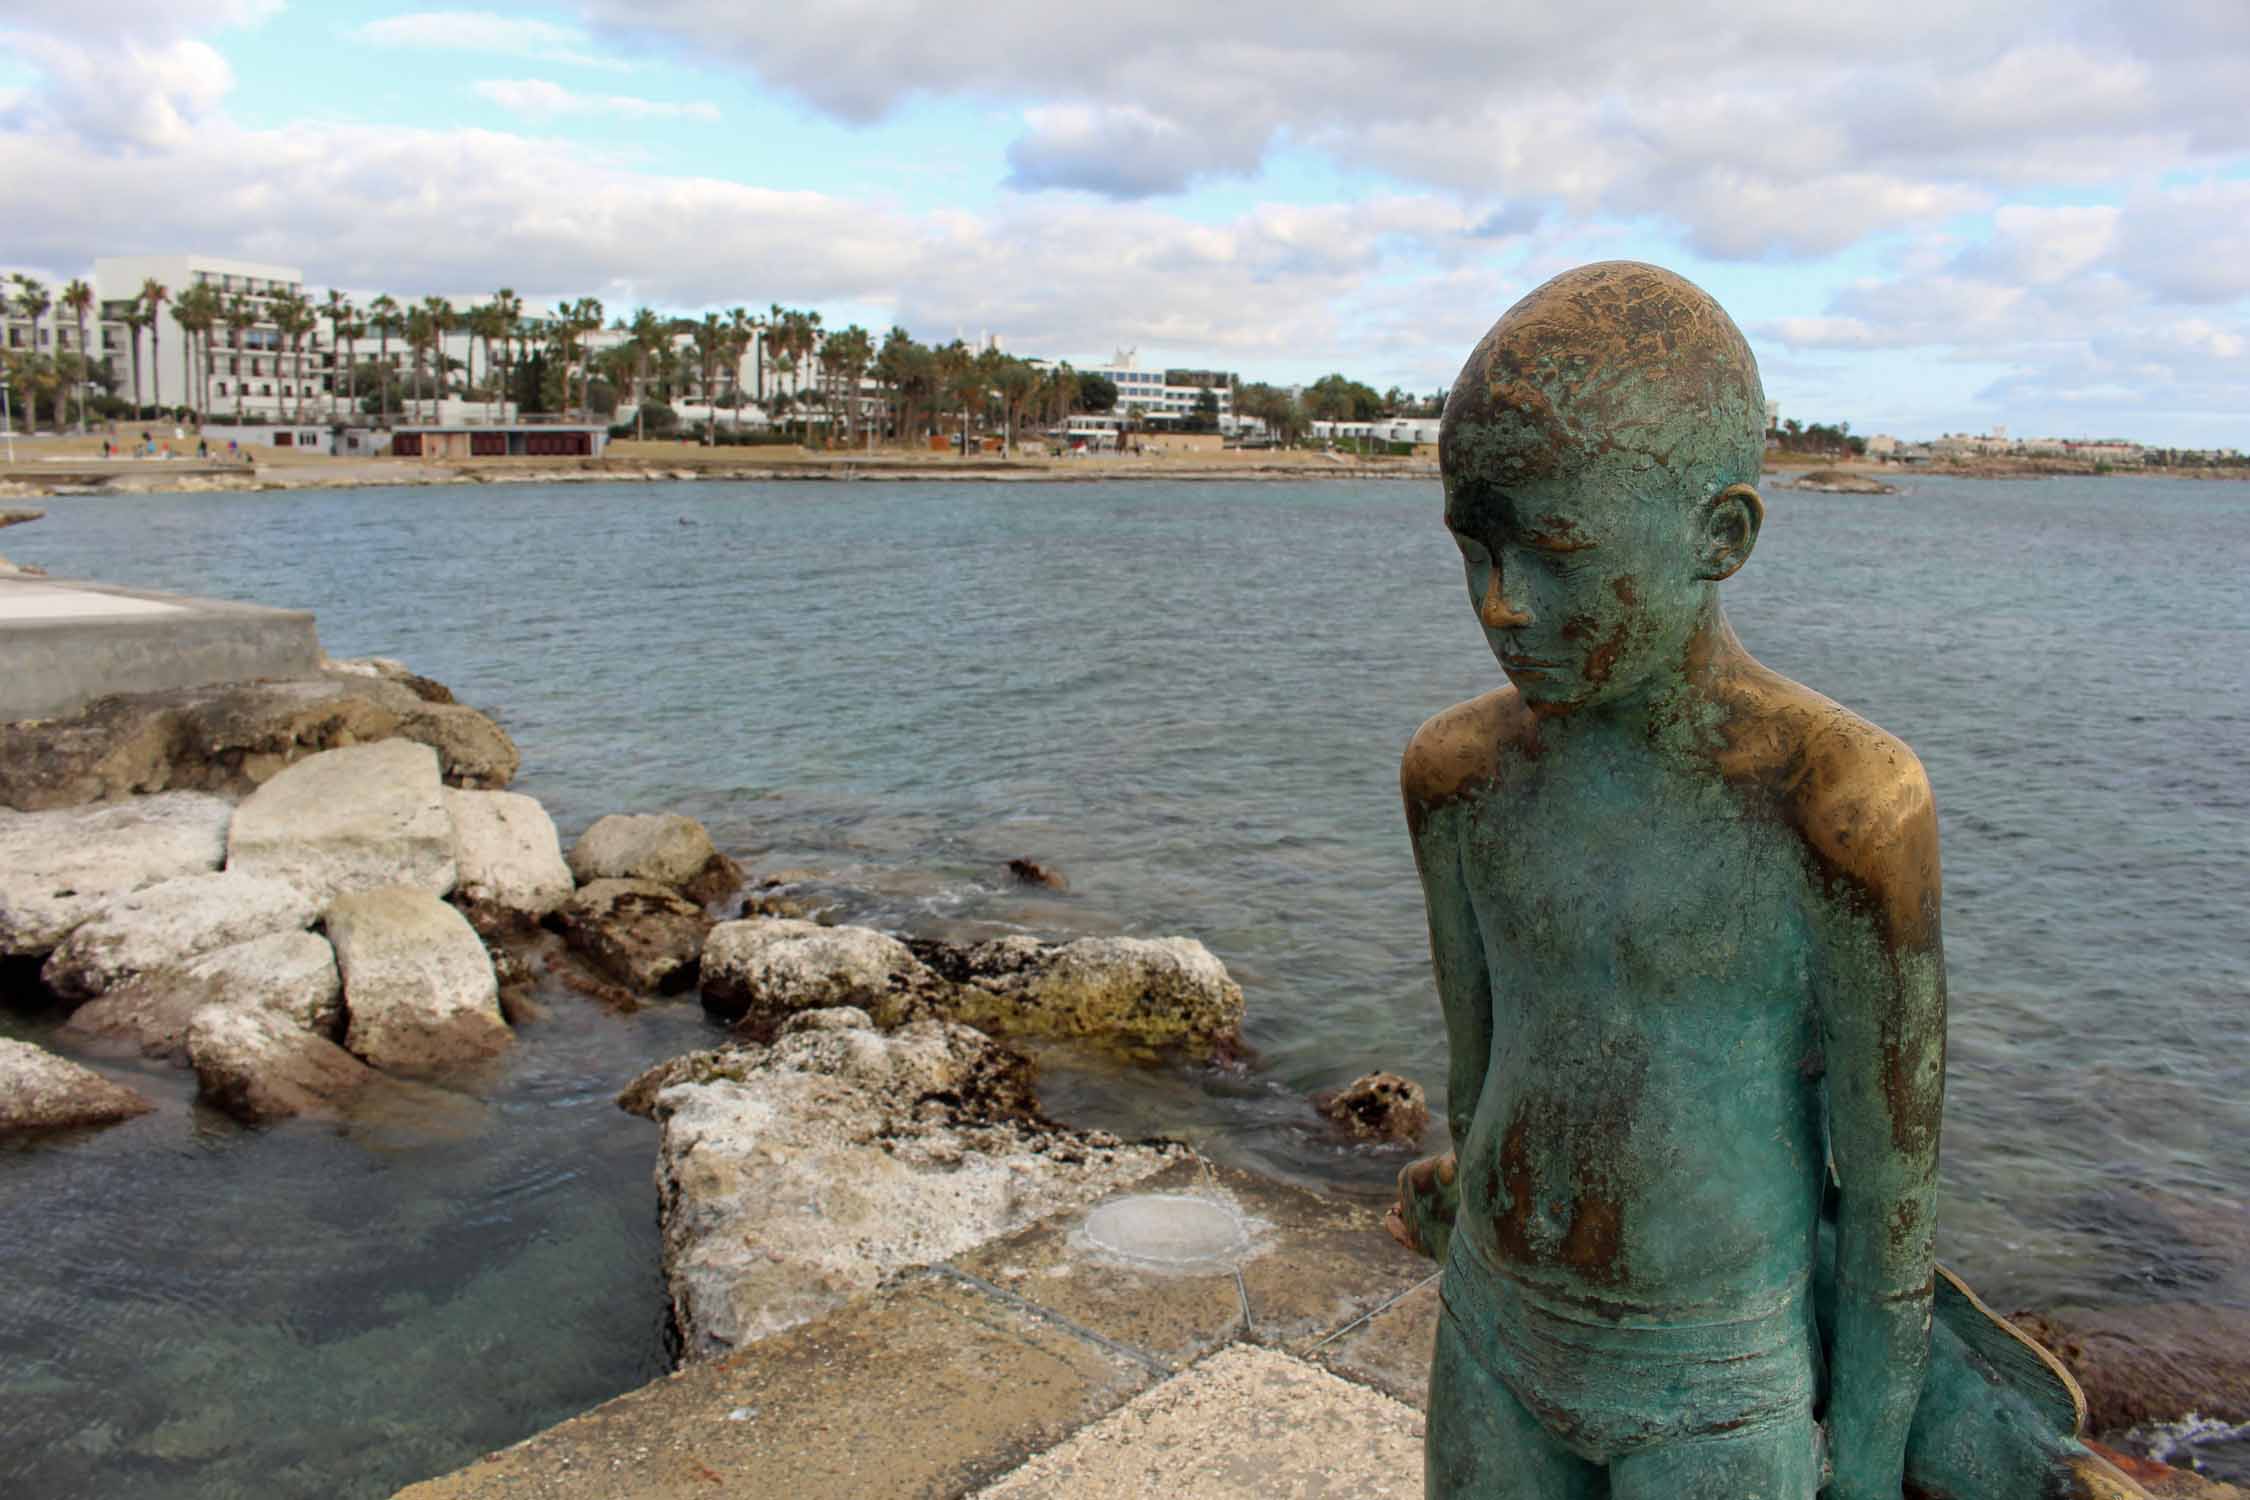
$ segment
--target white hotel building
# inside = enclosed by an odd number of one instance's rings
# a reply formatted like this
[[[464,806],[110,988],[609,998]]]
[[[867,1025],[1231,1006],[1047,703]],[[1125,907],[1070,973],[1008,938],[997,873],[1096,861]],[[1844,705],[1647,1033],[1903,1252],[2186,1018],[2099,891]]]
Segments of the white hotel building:
[[[397,326],[385,344],[372,330],[347,351],[339,348],[324,314],[294,354],[271,315],[275,297],[294,292],[320,313],[329,290],[309,287],[299,267],[193,254],[100,257],[89,278],[98,304],[88,323],[89,353],[107,364],[117,395],[133,399],[137,352],[142,405],[180,407],[207,395],[210,415],[286,419],[302,408],[308,421],[323,422],[346,391],[345,355],[362,366],[382,359],[403,375],[413,368],[412,352]],[[239,333],[222,321],[209,332],[204,390],[194,383],[189,338],[175,319],[175,299],[195,285],[210,285],[225,302],[240,297],[262,317]],[[35,329],[11,304],[0,322],[0,347],[49,354],[72,351],[78,335],[73,314],[53,306]],[[779,389],[802,390],[820,380],[818,355],[785,377],[772,365],[763,330],[754,328],[750,350],[736,373],[741,389],[757,397]],[[486,351],[458,327],[444,337],[443,352],[453,381],[466,366],[484,381]],[[141,291],[152,280],[167,291],[156,325],[135,331],[125,321],[127,313],[146,313]],[[521,321],[535,338],[558,316],[555,307],[525,302]],[[479,419],[486,404],[453,397],[442,403],[441,421]],[[605,329],[588,335],[586,345],[595,352],[625,341],[624,331]],[[345,293],[363,322],[374,293]],[[481,296],[450,296],[445,299],[459,313],[486,300]],[[403,316],[421,296],[394,292]],[[48,287],[59,300],[60,283]]]

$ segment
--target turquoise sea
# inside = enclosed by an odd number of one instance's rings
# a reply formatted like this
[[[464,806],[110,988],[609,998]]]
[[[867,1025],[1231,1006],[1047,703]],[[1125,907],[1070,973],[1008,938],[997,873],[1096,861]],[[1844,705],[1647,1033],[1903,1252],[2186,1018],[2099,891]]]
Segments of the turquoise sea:
[[[755,869],[814,868],[852,889],[847,917],[920,932],[1193,933],[1215,949],[1248,991],[1251,1066],[1128,1071],[1056,1054],[1043,1060],[1049,1107],[1082,1123],[1184,1136],[1220,1158],[1357,1193],[1382,1194],[1401,1157],[1341,1144],[1308,1113],[1306,1093],[1382,1066],[1442,1088],[1443,1049],[1395,786],[1398,752],[1421,719],[1500,680],[1472,619],[1433,484],[860,484],[551,485],[56,500],[5,549],[54,573],[313,608],[331,653],[396,655],[499,717],[524,750],[518,789],[540,796],[569,836],[609,810],[685,810]],[[1942,807],[1952,1018],[1943,1254],[2000,1308],[2250,1303],[2250,486],[2110,478],[2017,483],[1922,480],[1879,500],[1772,492],[1763,542],[1726,597],[1750,650],[1905,737],[1926,761]],[[191,1076],[154,1067],[138,1080],[167,1107],[110,1131],[0,1150],[0,1492],[12,1496],[371,1496],[475,1457],[663,1370],[651,1127],[614,1110],[611,1094],[641,1066],[710,1035],[693,1002],[622,1017],[566,995],[521,1039],[492,1095],[448,1121],[245,1131],[193,1109]],[[1068,895],[1018,889],[1002,867],[1021,854],[1068,873]],[[14,1013],[0,1029],[45,1038],[54,1018]],[[2218,1444],[2210,1461],[2250,1478],[2241,1449]]]

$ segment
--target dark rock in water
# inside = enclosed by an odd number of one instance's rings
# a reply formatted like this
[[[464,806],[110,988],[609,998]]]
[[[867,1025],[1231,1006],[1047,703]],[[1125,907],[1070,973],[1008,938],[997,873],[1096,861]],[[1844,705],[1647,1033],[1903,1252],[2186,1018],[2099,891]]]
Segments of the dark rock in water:
[[[35,521],[44,517],[45,511],[37,509],[0,509],[0,528]]]
[[[285,1016],[257,1006],[207,1005],[195,1015],[186,1032],[186,1046],[204,1101],[246,1124],[256,1124],[302,1115],[331,1115],[379,1074],[329,1039],[292,1024]]]
[[[2175,1421],[2192,1414],[2227,1423],[2250,1422],[2250,1309],[2211,1304],[2166,1303],[2092,1310],[2069,1309],[2053,1313],[2018,1312],[2009,1320],[2053,1352],[2077,1380],[2087,1398],[2089,1431],[2112,1438],[2140,1426]]]
[[[700,906],[667,885],[643,879],[601,878],[584,886],[555,914],[567,943],[608,977],[641,993],[674,994],[692,988],[697,981],[705,943],[713,925]]]
[[[1008,862],[1008,868],[1012,876],[1022,884],[1039,886],[1066,893],[1069,889],[1067,878],[1059,871],[1049,869],[1032,860],[1015,857]]]
[[[1412,1143],[1420,1139],[1429,1121],[1425,1092],[1419,1084],[1395,1074],[1379,1072],[1363,1076],[1340,1088],[1314,1094],[1312,1103],[1322,1114],[1361,1138]]]
[[[336,667],[306,678],[115,696],[98,700],[68,718],[0,724],[0,804],[30,812],[181,788],[246,796],[292,763],[321,751],[391,739],[415,740],[437,751],[444,780],[452,786],[488,789],[504,786],[517,770],[519,752],[499,725],[471,708],[432,700],[410,685],[369,672]]]
[[[1225,1049],[1238,1040],[1244,1005],[1242,993],[1220,960],[1199,941],[1184,937],[1146,938],[1095,937],[1053,945],[1028,936],[1011,936],[967,947],[934,941],[911,942],[914,956],[955,987],[942,1001],[945,1016],[1003,1034],[1101,1038],[1141,1047],[1184,1046]]]

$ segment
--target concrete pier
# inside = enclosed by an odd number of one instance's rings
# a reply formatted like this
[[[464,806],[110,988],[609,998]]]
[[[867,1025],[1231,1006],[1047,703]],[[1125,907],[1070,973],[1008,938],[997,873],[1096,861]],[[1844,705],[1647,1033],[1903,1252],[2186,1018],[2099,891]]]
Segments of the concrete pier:
[[[322,658],[312,613],[122,588],[94,582],[0,575],[0,721],[66,716],[109,694],[169,690],[314,672]]]
[[[1423,1390],[1437,1315],[1436,1268],[1390,1243],[1373,1210],[1193,1160],[1125,1189],[1100,1205],[1053,1217],[945,1263],[905,1274],[871,1296],[713,1363],[694,1365],[460,1470],[401,1491],[400,1500],[699,1500],[714,1495],[1006,1500],[1133,1500],[1153,1494],[1243,1500],[1329,1495],[1419,1500]]]

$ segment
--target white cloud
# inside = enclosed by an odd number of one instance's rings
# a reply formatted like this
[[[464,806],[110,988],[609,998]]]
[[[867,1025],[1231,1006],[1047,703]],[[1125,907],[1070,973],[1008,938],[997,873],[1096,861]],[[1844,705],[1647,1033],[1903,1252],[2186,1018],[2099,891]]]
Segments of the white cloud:
[[[2127,17],[2102,0],[1827,0],[1682,0],[1653,11],[1640,0],[1510,0],[1466,9],[1446,0],[1397,0],[1378,15],[1343,0],[1236,6],[1145,0],[1130,26],[1089,25],[1084,13],[1031,0],[964,0],[939,8],[904,0],[802,0],[787,26],[730,0],[584,0],[589,27],[626,45],[669,48],[702,62],[731,57],[779,89],[847,121],[869,121],[915,98],[947,97],[1010,107],[1024,123],[1008,152],[1013,186],[1077,188],[1124,199],[1176,191],[1211,175],[1253,176],[1278,143],[1320,151],[1344,165],[1494,203],[1677,224],[1703,253],[1730,258],[1823,255],[1873,234],[1937,222],[2041,184],[2084,184],[2250,150],[2250,112],[2239,108],[2244,7],[2213,0],[2149,0]]]
[[[220,105],[235,83],[231,67],[215,49],[200,41],[180,39],[158,42],[129,39],[95,49],[48,36],[20,33],[10,37],[18,56],[40,70],[41,87],[21,93],[13,106],[0,115],[0,126],[62,133],[110,149],[167,147],[187,139]]]
[[[365,23],[352,32],[354,39],[369,45],[409,49],[470,52],[519,57],[591,67],[617,69],[627,66],[618,58],[600,53],[582,30],[532,18],[486,11],[429,11],[400,14]]]
[[[535,120],[547,120],[565,116],[595,115],[634,119],[655,118],[691,118],[716,122],[721,116],[716,105],[703,101],[679,102],[615,95],[594,95],[575,92],[551,81],[535,79],[480,80],[473,85],[476,94],[519,116]]]

